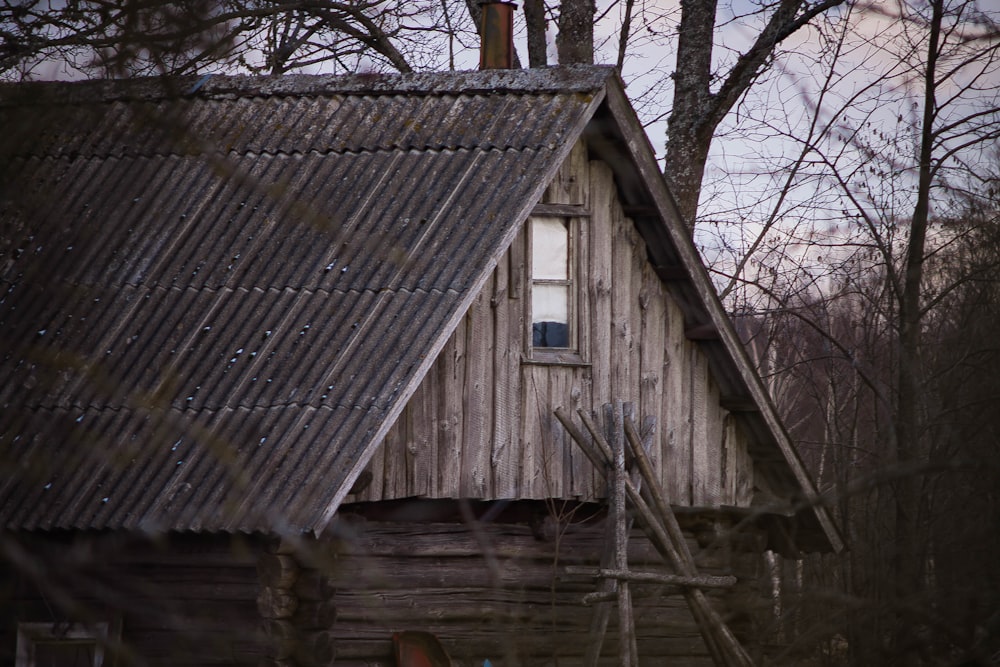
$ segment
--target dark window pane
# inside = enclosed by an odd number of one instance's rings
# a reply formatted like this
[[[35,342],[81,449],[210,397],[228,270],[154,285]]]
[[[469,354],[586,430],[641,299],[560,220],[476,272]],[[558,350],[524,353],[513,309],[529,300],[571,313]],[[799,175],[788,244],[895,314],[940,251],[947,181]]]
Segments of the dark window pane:
[[[564,348],[569,346],[569,333],[567,324],[562,322],[541,321],[533,323],[533,346],[538,347],[557,347]]]
[[[94,642],[78,641],[68,641],[64,642],[36,642],[35,647],[35,667],[93,667],[95,646]]]

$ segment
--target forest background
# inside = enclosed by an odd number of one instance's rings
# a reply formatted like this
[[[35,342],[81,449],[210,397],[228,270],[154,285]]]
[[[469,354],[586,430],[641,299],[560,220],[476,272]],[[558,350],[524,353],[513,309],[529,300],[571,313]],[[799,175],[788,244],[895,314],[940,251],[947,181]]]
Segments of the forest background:
[[[732,0],[524,0],[516,12],[517,67],[596,62],[617,65],[662,162],[662,167],[723,298],[827,501],[844,527],[850,548],[842,554],[789,561],[770,556],[776,634],[784,644],[787,664],[919,665],[1000,664],[1000,255],[1000,7],[975,0]],[[475,68],[478,56],[475,0],[125,0],[1,0],[0,5],[0,78],[11,81],[215,73],[400,72]]]

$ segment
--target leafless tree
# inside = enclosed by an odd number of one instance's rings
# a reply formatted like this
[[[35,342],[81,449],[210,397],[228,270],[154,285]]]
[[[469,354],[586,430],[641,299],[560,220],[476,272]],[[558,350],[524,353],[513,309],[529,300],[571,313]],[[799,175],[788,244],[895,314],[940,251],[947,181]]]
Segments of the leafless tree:
[[[767,315],[773,341],[782,347],[765,355],[778,384],[787,388],[783,407],[799,437],[815,443],[814,464],[827,488],[839,493],[841,511],[851,530],[855,551],[841,562],[845,617],[855,618],[850,644],[857,664],[933,664],[966,655],[979,659],[1000,647],[987,637],[1000,586],[996,576],[979,565],[985,545],[995,545],[997,471],[994,416],[982,407],[995,399],[1000,357],[982,332],[996,323],[998,188],[995,147],[1000,134],[1000,39],[995,16],[980,11],[975,3],[935,1],[868,6],[829,25],[826,68],[809,94],[800,81],[793,86],[812,102],[804,119],[782,123],[764,108],[746,107],[801,148],[789,151],[772,193],[752,225],[761,232],[734,250],[726,292],[743,310]]]

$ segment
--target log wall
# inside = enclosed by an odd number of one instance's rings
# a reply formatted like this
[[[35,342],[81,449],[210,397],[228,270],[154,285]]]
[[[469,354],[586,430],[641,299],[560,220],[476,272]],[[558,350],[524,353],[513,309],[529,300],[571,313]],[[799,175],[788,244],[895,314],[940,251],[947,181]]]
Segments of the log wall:
[[[199,667],[361,667],[392,667],[392,634],[409,630],[435,633],[460,667],[480,667],[487,658],[497,667],[580,664],[588,643],[594,607],[583,605],[583,596],[598,589],[598,581],[589,575],[567,572],[566,566],[598,567],[608,539],[603,505],[538,501],[476,504],[462,521],[464,501],[411,500],[343,506],[338,522],[324,539],[266,540],[220,535],[170,535],[154,539],[108,534],[2,536],[5,564],[0,572],[0,664],[14,665],[17,623],[52,623],[55,631],[69,623],[107,622],[115,629],[106,664]],[[708,590],[708,596],[750,651],[760,651],[770,604],[762,595],[759,551],[763,537],[756,528],[742,525],[738,540],[732,536],[738,520],[692,511],[679,517],[701,574],[737,576],[735,588]],[[711,665],[703,640],[678,589],[663,584],[632,584],[640,665]],[[638,529],[629,539],[628,562],[632,570],[672,573]],[[613,607],[601,665],[617,665],[617,613]]]
[[[371,462],[372,483],[359,494],[348,496],[347,502],[385,500],[417,496],[437,498],[601,498],[603,485],[552,415],[556,407],[597,409],[615,399],[635,402],[640,416],[655,416],[658,434],[652,454],[672,503],[691,506],[750,505],[753,492],[753,469],[744,432],[720,405],[720,396],[698,344],[686,338],[681,311],[647,261],[645,245],[618,200],[611,170],[601,162],[589,161],[584,144],[577,145],[545,194],[543,203],[577,205],[587,213],[578,217],[575,253],[578,281],[579,345],[583,364],[546,364],[529,361],[530,325],[526,287],[528,271],[523,233],[514,241]]]
[[[497,667],[581,664],[588,642],[594,607],[582,604],[582,597],[597,590],[597,581],[589,576],[566,573],[566,565],[597,567],[605,544],[604,520],[579,522],[579,517],[553,512],[534,526],[518,523],[420,523],[369,520],[351,524],[350,537],[339,542],[325,568],[302,575],[309,591],[324,590],[335,613],[330,627],[321,632],[335,645],[335,664],[346,667],[391,667],[392,633],[410,630],[430,632],[437,636],[458,667],[480,667],[487,658]],[[632,584],[640,665],[684,664],[695,667],[713,664],[688,608],[676,589],[657,584]],[[754,611],[767,607],[759,592],[758,558],[688,532],[702,574],[736,574],[740,580],[734,589],[711,591],[708,596],[751,650],[758,629],[754,624]],[[639,531],[632,531],[628,560],[631,568],[670,572]],[[618,665],[617,612],[613,610],[600,664]]]
[[[104,664],[203,667],[258,665],[267,652],[257,606],[260,589],[257,574],[258,544],[230,536],[174,535],[153,541],[134,536],[78,533],[74,535],[55,533],[43,535],[0,535],[4,547],[0,573],[0,665],[14,665],[18,623],[53,623],[56,632],[67,623],[109,623],[114,636]]]

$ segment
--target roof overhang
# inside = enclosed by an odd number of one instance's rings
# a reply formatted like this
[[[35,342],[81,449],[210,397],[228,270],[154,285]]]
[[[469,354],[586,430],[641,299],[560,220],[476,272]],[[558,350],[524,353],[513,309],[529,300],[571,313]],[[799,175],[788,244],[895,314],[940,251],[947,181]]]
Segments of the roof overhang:
[[[606,85],[605,101],[586,128],[583,136],[591,152],[612,168],[623,205],[646,243],[649,260],[683,312],[687,338],[697,341],[705,353],[720,389],[724,408],[739,415],[750,432],[754,445],[750,452],[762,481],[780,497],[791,499],[790,513],[800,530],[820,531],[828,543],[823,550],[842,551],[845,547],[844,537],[827,507],[828,500],[819,493],[797,452],[770,397],[722,305],[715,288],[657,163],[655,153],[626,95],[619,77],[610,77]],[[811,547],[817,547],[817,540],[810,540]]]

